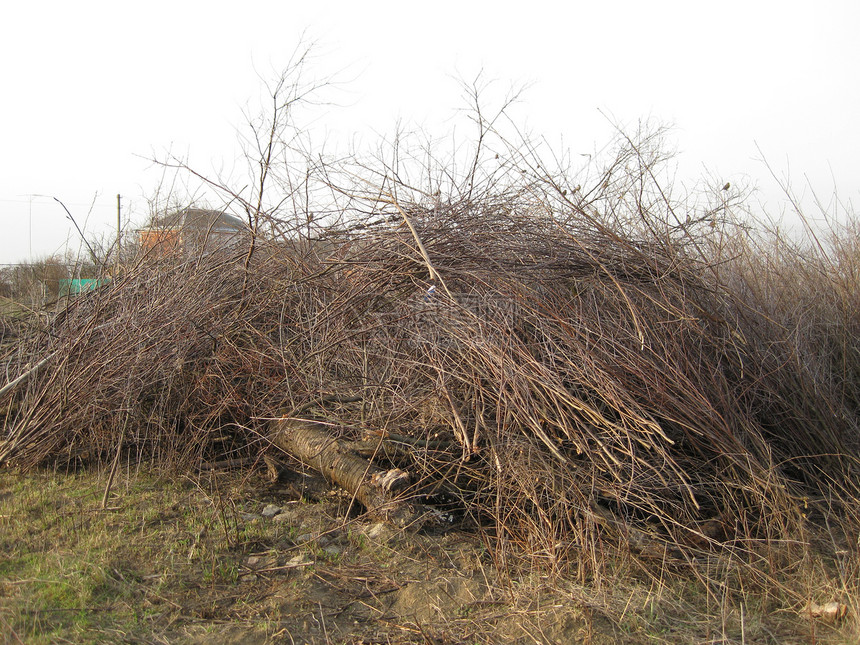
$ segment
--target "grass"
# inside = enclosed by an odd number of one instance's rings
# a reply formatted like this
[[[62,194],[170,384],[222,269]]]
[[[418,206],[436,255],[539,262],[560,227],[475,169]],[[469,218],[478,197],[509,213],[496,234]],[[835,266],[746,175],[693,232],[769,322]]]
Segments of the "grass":
[[[120,492],[117,507],[101,509],[104,479],[98,472],[69,474],[39,473],[22,477],[4,472],[2,482],[2,553],[3,605],[0,613],[13,642],[55,642],[63,638],[79,642],[104,642],[107,628],[130,635],[148,630],[147,626],[177,602],[171,599],[189,585],[236,585],[242,549],[226,548],[220,537],[219,519],[197,489],[156,479],[140,479]]]
[[[14,299],[0,296],[0,316],[11,320],[25,318],[33,314],[33,310],[22,303]]]
[[[120,475],[107,509],[100,507],[107,475],[99,471],[19,473],[0,471],[0,624],[3,643],[218,642],[238,634],[248,642],[358,643],[365,642],[592,643],[854,643],[857,637],[856,559],[842,564],[809,558],[781,576],[782,587],[764,589],[744,577],[748,569],[714,556],[713,576],[704,581],[665,562],[658,577],[635,556],[607,555],[603,578],[586,580],[544,575],[533,568],[498,576],[490,553],[476,535],[455,531],[442,535],[412,535],[344,514],[347,504],[335,496],[318,503],[292,503],[254,474],[195,481],[141,473]],[[794,600],[802,587],[818,603],[838,600],[851,606],[848,616],[834,622],[810,618]],[[257,516],[266,503],[290,504],[294,522],[276,522]],[[315,537],[296,545],[296,538],[307,533]]]

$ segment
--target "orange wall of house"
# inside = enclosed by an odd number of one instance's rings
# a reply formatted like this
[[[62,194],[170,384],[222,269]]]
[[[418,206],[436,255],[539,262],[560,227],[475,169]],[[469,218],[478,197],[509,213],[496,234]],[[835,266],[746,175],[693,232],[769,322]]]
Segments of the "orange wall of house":
[[[151,251],[157,247],[164,252],[177,249],[179,245],[179,232],[174,230],[152,230],[148,231],[139,231],[139,237],[140,245],[144,251]]]

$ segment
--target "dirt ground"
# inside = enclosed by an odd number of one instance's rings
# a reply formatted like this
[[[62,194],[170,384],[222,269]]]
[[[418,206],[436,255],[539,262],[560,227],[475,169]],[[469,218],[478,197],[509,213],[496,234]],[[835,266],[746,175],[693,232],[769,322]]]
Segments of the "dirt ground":
[[[100,508],[107,477],[102,473],[44,473],[21,475],[2,471],[0,475],[0,548],[0,612],[1,642],[107,642],[225,644],[302,643],[534,643],[617,642],[612,634],[597,635],[589,612],[575,601],[524,593],[523,581],[500,580],[489,552],[476,532],[436,525],[429,531],[402,530],[360,515],[348,497],[309,475],[300,485],[271,484],[261,472],[220,474],[172,481],[132,474],[114,483],[107,509]]]
[[[477,534],[456,529],[413,532],[359,516],[351,509],[348,497],[333,489],[311,503],[294,500],[295,489],[271,487],[251,504],[245,504],[241,520],[268,532],[273,529],[292,543],[258,544],[258,549],[246,549],[233,596],[219,591],[201,597],[201,604],[217,607],[210,623],[202,625],[185,625],[172,636],[194,643],[435,643],[490,642],[531,643],[565,643],[589,641],[590,637],[582,609],[574,603],[554,604],[549,612],[513,596],[496,574],[492,559]],[[273,512],[275,506],[281,510],[269,519],[261,514]],[[218,624],[216,617],[230,622]]]
[[[193,476],[155,476],[132,471],[119,474],[102,509],[107,477],[104,472],[19,474],[0,470],[0,643],[77,643],[302,644],[509,643],[520,644],[613,643],[848,643],[844,629],[792,618],[792,613],[751,604],[735,605],[728,598],[715,605],[686,578],[651,580],[630,564],[619,563],[613,580],[563,581],[532,568],[515,575],[510,567],[499,567],[478,532],[452,524],[429,523],[422,531],[398,528],[359,514],[349,497],[310,474],[272,484],[263,469]]]

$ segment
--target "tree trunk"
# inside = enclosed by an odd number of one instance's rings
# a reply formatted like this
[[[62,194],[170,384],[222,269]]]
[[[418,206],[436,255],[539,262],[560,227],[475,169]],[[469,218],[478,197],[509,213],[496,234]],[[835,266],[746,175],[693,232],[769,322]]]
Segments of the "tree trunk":
[[[291,418],[283,418],[271,422],[271,439],[275,445],[302,462],[318,471],[329,481],[343,488],[348,492],[371,513],[402,524],[411,520],[412,512],[406,504],[397,500],[396,492],[408,484],[408,474],[398,469],[384,470],[353,452],[349,443],[333,436],[327,425],[316,421]]]

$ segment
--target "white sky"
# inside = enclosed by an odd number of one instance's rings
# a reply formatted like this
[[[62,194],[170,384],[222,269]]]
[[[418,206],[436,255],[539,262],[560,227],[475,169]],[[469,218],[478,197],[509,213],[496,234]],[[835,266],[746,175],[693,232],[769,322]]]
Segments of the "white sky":
[[[323,109],[317,124],[335,145],[358,137],[370,144],[393,131],[397,119],[439,132],[463,102],[457,77],[472,78],[480,70],[503,85],[532,83],[517,111],[530,129],[579,153],[591,153],[609,140],[613,130],[601,111],[634,128],[638,119],[655,118],[675,125],[670,143],[679,150],[679,179],[691,184],[707,171],[719,181],[756,182],[772,216],[785,207],[760,157],[756,143],[779,176],[788,173],[799,193],[807,181],[828,200],[836,187],[841,201],[860,203],[860,1],[728,0],[718,3],[679,1],[470,2],[258,1],[43,2],[31,0],[3,6],[0,40],[0,264],[80,247],[61,206],[39,194],[61,198],[89,234],[98,235],[116,226],[116,193],[123,194],[124,215],[140,223],[162,174],[145,159],[171,149],[202,171],[231,167],[237,157],[236,130],[244,124],[243,109],[258,105],[262,78],[284,65],[302,38],[317,43],[318,74],[337,73],[341,83],[331,98],[342,106]]]

